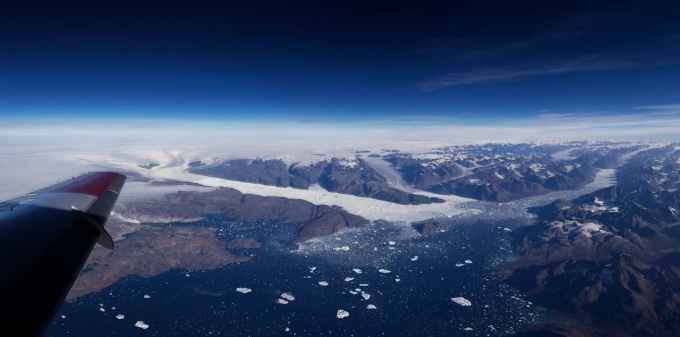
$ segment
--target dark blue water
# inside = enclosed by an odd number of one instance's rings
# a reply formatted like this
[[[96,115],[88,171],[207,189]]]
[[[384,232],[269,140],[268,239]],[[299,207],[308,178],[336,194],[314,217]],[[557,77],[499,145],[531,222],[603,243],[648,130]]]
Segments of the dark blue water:
[[[422,237],[409,226],[377,222],[365,229],[349,231],[313,242],[293,252],[287,244],[295,235],[293,226],[270,222],[235,224],[215,216],[193,225],[217,227],[219,236],[227,240],[237,235],[247,234],[265,244],[261,249],[237,251],[254,257],[252,261],[205,271],[174,270],[152,278],[128,277],[98,293],[85,296],[63,305],[45,336],[368,336],[484,336],[520,330],[524,326],[544,319],[546,315],[543,310],[527,302],[520,294],[503,283],[494,273],[512,261],[509,230],[527,223],[527,218],[486,219],[483,214],[448,220],[444,232]],[[276,303],[283,291],[291,293],[296,299],[285,305]],[[450,299],[460,296],[472,301],[472,306],[462,307]],[[339,320],[335,315],[339,309],[348,311],[350,316]],[[252,292],[245,294],[234,291],[238,287],[252,288]],[[243,226],[256,228],[245,233],[235,229]],[[149,326],[144,330],[134,325],[141,320]],[[371,295],[368,301],[361,296],[361,292]],[[376,305],[376,310],[366,309],[368,304]],[[380,268],[387,269],[391,273],[379,273]],[[320,286],[319,281],[328,282],[328,286]],[[354,272],[354,268],[362,270],[361,275]],[[347,276],[355,279],[346,282]]]

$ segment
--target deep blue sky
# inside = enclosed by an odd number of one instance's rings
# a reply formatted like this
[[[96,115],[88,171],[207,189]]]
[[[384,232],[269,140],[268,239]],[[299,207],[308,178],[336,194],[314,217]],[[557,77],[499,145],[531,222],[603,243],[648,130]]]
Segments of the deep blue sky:
[[[116,116],[135,119],[161,118],[222,119],[284,118],[303,121],[368,119],[413,121],[530,116],[541,114],[608,112],[624,113],[646,106],[674,105],[680,103],[680,4],[676,1],[468,1],[417,2],[411,5],[318,0],[314,1],[215,1],[216,5],[198,1],[97,1],[44,5],[20,1],[0,3],[0,112],[6,118]]]

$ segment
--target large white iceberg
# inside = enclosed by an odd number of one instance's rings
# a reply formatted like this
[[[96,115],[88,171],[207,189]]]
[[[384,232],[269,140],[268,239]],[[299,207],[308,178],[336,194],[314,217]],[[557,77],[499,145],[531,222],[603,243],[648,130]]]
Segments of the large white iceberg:
[[[280,296],[284,299],[290,301],[294,301],[295,299],[295,297],[290,293],[282,293]]]
[[[471,302],[463,297],[455,297],[450,299],[452,300],[452,301],[461,306],[471,306],[472,304]]]
[[[135,327],[137,327],[143,329],[148,329],[149,327],[149,325],[144,322],[140,320],[135,323]]]
[[[338,319],[341,319],[349,316],[349,313],[347,311],[340,309],[337,311],[337,315],[336,315]]]

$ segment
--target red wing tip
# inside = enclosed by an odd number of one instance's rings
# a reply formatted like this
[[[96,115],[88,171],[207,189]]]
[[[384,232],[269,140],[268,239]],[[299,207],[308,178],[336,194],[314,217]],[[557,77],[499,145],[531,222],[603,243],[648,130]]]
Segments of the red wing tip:
[[[66,185],[58,188],[53,191],[59,193],[73,193],[86,194],[96,196],[98,196],[107,189],[107,187],[120,175],[115,172],[95,172],[84,176],[76,178],[73,181]]]

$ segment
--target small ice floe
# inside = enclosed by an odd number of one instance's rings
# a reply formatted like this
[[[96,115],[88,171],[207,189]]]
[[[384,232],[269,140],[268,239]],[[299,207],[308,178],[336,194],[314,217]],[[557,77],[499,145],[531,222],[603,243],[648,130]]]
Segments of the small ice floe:
[[[188,273],[185,274],[186,277],[190,277],[190,274]]]
[[[376,306],[372,304],[368,304],[366,308],[366,309],[373,310],[377,309],[377,307]]]
[[[461,267],[465,265],[462,263],[456,263],[455,266],[457,267]]]
[[[350,282],[351,281],[355,279],[352,277],[347,277],[343,280],[346,282]]]
[[[116,318],[119,320],[121,320],[125,318],[126,317],[122,314],[118,314],[117,316],[116,314]]]
[[[244,287],[240,287],[236,288],[236,291],[242,293],[248,293],[252,292],[252,289]]]
[[[295,297],[290,293],[285,292],[280,295],[281,297],[289,301],[294,301],[295,299]]]
[[[473,328],[469,327],[467,327],[463,329],[466,331],[473,331]]]
[[[347,311],[340,309],[339,308],[336,315],[338,319],[341,319],[349,316],[349,313]]]
[[[396,242],[392,241],[388,241],[388,243],[391,247],[392,246],[396,245]]]
[[[391,271],[386,269],[379,269],[378,271],[381,273],[388,274],[386,273],[391,273]]]
[[[140,320],[135,323],[135,327],[137,327],[143,329],[148,329],[149,327],[149,325],[144,322]]]
[[[399,282],[402,280],[399,278],[395,278],[395,282]]]
[[[99,311],[103,312],[107,311],[102,307],[101,308],[100,306]]]
[[[506,227],[507,228],[503,228],[504,231],[509,232],[511,231],[511,229]]]
[[[309,267],[310,274],[311,273],[312,273],[318,268],[316,267]]]
[[[455,297],[450,299],[452,300],[452,301],[461,306],[471,306],[472,304],[470,301],[462,297]]]
[[[358,285],[361,287],[366,287],[370,285],[367,283],[362,283]]]
[[[326,281],[319,281],[318,284],[322,286],[327,286],[330,284]]]
[[[361,296],[365,299],[363,300],[367,300],[370,299],[371,295],[366,293],[363,293],[362,291]]]
[[[287,300],[280,298],[278,299],[277,299],[276,303],[280,304],[284,304],[283,305],[290,303]]]
[[[150,297],[151,296],[146,294],[143,296],[145,299],[149,299]]]
[[[350,247],[348,246],[341,246],[343,247],[338,247],[332,248],[336,251],[344,251],[346,252],[350,250]]]
[[[415,256],[414,256],[411,258],[409,259],[412,261],[417,261],[419,257],[417,255]]]
[[[472,260],[465,260],[464,263],[467,264],[472,264],[473,263]]]
[[[67,317],[65,315],[61,315],[61,318],[64,319]]]
[[[357,268],[353,269],[352,270],[357,274],[362,274],[362,270],[360,269],[355,269]]]
[[[348,292],[353,295],[359,294],[358,293],[358,292],[351,290]]]

